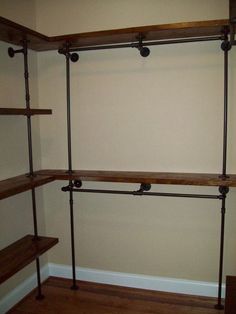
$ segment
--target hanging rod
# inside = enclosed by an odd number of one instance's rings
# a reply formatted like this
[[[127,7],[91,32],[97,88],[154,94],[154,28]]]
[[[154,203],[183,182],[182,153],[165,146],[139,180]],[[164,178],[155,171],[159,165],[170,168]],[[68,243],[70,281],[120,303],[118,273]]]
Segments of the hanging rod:
[[[223,198],[222,195],[216,195],[196,194],[173,193],[153,192],[146,192],[141,190],[135,191],[114,190],[98,189],[80,189],[68,186],[64,186],[66,187],[62,187],[62,191],[65,192],[71,191],[76,192],[85,193],[114,194],[124,195],[143,196],[152,196],[173,197],[193,198],[206,199],[217,199],[221,200]]]
[[[209,36],[207,37],[203,37],[185,38],[181,39],[165,40],[143,42],[143,45],[148,46],[162,45],[169,44],[187,43],[196,42],[215,41],[224,39],[224,36]],[[135,42],[137,43],[118,44],[110,45],[103,45],[99,46],[99,45],[94,46],[90,46],[78,48],[70,48],[69,51],[72,52],[81,51],[102,50],[110,49],[127,48],[139,48],[140,42]]]

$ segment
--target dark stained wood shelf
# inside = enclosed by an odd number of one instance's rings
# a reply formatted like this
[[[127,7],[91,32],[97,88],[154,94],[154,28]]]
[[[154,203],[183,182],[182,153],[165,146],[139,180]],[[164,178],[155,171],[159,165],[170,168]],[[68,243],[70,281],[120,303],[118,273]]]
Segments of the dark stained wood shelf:
[[[26,116],[39,115],[47,115],[52,114],[52,110],[50,109],[35,109],[17,108],[0,108],[0,115],[22,115]]]
[[[197,37],[201,37],[222,35],[223,28],[229,24],[228,20],[214,20],[210,21],[204,21],[180,23],[167,24],[136,27],[119,29],[100,31],[66,35],[50,37],[50,49],[56,49],[67,41],[71,43],[71,46],[80,48],[88,46],[104,45],[109,44],[116,44],[137,42],[140,35],[144,36],[144,41],[178,39]]]
[[[86,170],[74,170],[73,174],[69,175],[66,170],[42,170],[35,173],[45,176],[52,176],[56,180],[60,180],[79,179],[83,181],[93,181],[112,182],[135,183],[165,184],[172,185],[185,185],[208,186],[223,186],[236,187],[236,174],[230,174],[228,179],[224,179],[220,178],[220,174],[192,173],[178,173],[156,172],[144,172],[122,171],[108,171]]]
[[[110,171],[88,170],[74,170],[73,174],[69,175],[66,170],[41,170],[35,172],[36,176],[32,178],[25,175],[26,174],[0,181],[0,200],[48,183],[57,180],[70,180],[79,179],[83,181],[117,182],[124,183],[146,183],[155,184],[178,185],[212,186],[221,186],[236,187],[236,174],[230,174],[228,179],[224,179],[220,178],[220,174],[192,173],[178,173],[156,172],[146,172],[124,171]]]
[[[81,47],[101,45],[137,42],[137,38],[140,34],[145,37],[144,41],[171,39],[179,39],[195,37],[218,36],[222,34],[222,29],[230,24],[228,20],[216,20],[192,22],[167,24],[136,27],[92,32],[72,34],[57,36],[46,36],[2,17],[0,17],[0,40],[17,45],[21,45],[21,41],[26,38],[29,42],[29,48],[38,51],[55,50],[62,46],[66,42],[70,42],[72,47],[76,47],[81,48]]]
[[[37,187],[43,185],[52,181],[54,181],[54,177],[46,175],[38,176],[31,178],[25,175],[21,175],[19,176],[14,177],[4,180],[0,181],[0,200],[17,194],[31,189],[32,188]]]
[[[40,237],[37,241],[33,235],[26,235],[26,236],[17,241],[10,245],[0,251],[0,284],[9,278],[22,269],[48,250],[58,243],[58,239],[50,237]]]

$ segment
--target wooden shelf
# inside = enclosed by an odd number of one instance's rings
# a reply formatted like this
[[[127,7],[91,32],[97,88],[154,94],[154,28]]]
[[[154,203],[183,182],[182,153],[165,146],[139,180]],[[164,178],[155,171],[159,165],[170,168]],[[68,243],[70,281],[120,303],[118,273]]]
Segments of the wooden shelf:
[[[26,174],[0,181],[0,200],[48,183],[57,180],[70,180],[79,179],[83,181],[117,182],[126,183],[146,183],[155,184],[178,185],[212,186],[221,186],[236,187],[236,174],[230,174],[228,179],[221,179],[219,174],[193,173],[178,173],[156,172],[145,172],[123,171],[109,171],[87,170],[74,170],[72,175],[69,175],[66,170],[41,170],[35,172],[36,175],[33,179],[25,175]]]
[[[16,108],[0,108],[0,115],[22,115],[26,116],[39,115],[47,115],[52,114],[52,110],[50,109],[34,109]]]
[[[22,38],[29,40],[29,48],[38,51],[55,50],[62,46],[66,42],[70,42],[72,47],[82,47],[99,45],[114,44],[133,42],[137,42],[137,38],[140,34],[146,37],[144,40],[153,40],[170,39],[213,36],[221,35],[223,27],[228,26],[230,21],[226,20],[216,20],[180,23],[157,25],[145,26],[110,30],[72,34],[57,36],[46,36],[2,17],[0,17],[0,40],[17,45],[21,45]]]
[[[230,174],[228,179],[221,179],[219,174],[191,173],[178,173],[156,172],[141,172],[119,171],[112,171],[74,170],[73,174],[69,175],[66,170],[42,170],[35,173],[39,175],[48,176],[52,176],[56,180],[60,180],[79,179],[83,181],[93,181],[112,182],[135,183],[167,184],[170,185],[185,185],[208,186],[221,186],[236,187],[236,174]]]
[[[144,37],[144,41],[158,40],[179,39],[195,37],[201,37],[222,35],[222,29],[229,24],[228,20],[214,20],[210,21],[204,21],[180,23],[158,25],[154,25],[119,29],[101,31],[67,35],[50,37],[50,49],[56,49],[68,40],[71,44],[71,46],[79,47],[94,46],[98,45],[115,44],[137,42],[140,34]]]
[[[5,248],[0,251],[0,284],[22,269],[48,250],[52,247],[58,243],[58,239],[49,237],[40,237],[36,241],[33,235],[26,235],[26,236],[17,241]]]
[[[4,180],[0,181],[0,200],[17,194],[45,184],[54,181],[54,177],[50,176],[44,176],[44,175],[31,178],[26,176],[27,175],[21,175],[19,176],[14,177]]]

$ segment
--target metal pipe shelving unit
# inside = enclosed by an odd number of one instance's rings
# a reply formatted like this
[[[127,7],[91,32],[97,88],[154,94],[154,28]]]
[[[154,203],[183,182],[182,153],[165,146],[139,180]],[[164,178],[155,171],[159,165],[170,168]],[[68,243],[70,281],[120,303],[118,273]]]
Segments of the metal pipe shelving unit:
[[[9,54],[12,58],[15,53],[23,53],[24,57],[26,102],[29,157],[29,176],[33,181],[35,177],[44,176],[45,180],[44,184],[57,179],[68,180],[68,185],[62,187],[62,192],[69,192],[70,225],[72,270],[72,289],[77,291],[78,287],[76,280],[76,261],[74,227],[74,193],[96,193],[122,195],[143,196],[172,197],[195,198],[218,200],[221,202],[221,216],[219,265],[217,309],[223,309],[222,298],[223,267],[226,199],[230,186],[236,186],[236,176],[227,174],[228,114],[228,55],[231,48],[235,43],[236,9],[231,9],[230,21],[226,20],[170,24],[97,32],[49,37],[36,32],[0,17],[0,39],[15,44],[23,43],[23,48],[18,50],[9,49]],[[154,173],[150,174],[150,183],[147,175],[145,181],[139,180],[137,173],[130,179],[123,177],[124,181],[118,179],[117,174],[112,175],[108,172],[102,174],[98,171],[94,176],[87,172],[87,177],[79,174],[84,171],[73,170],[72,160],[72,142],[71,107],[70,62],[77,62],[79,58],[78,52],[113,49],[132,48],[137,49],[142,57],[148,57],[151,50],[147,47],[162,45],[197,42],[208,42],[211,41],[220,41],[224,59],[224,102],[222,152],[222,170],[218,178],[218,194],[165,193],[151,191],[153,181],[158,174]],[[56,50],[65,57],[66,79],[67,136],[68,168],[66,172],[55,171],[50,174],[50,170],[34,172],[33,162],[30,105],[28,66],[28,48],[38,51]],[[82,188],[82,181],[89,178],[93,181],[118,182],[136,182],[141,185],[137,191],[98,189],[88,189]],[[176,177],[168,180],[169,174],[166,174],[166,184],[175,184],[176,180],[184,185],[199,183],[198,185],[216,185],[210,174],[208,182],[198,178],[199,181],[194,181],[194,173],[191,180]],[[31,189],[34,226],[34,238],[38,239],[35,192],[34,185],[28,185],[27,189]],[[36,256],[36,261],[38,284],[38,299],[42,298],[39,260]],[[13,195],[12,187],[9,191],[2,191],[3,195]],[[16,195],[27,188],[19,188],[14,190]],[[231,0],[230,5],[235,4],[236,0]],[[4,108],[3,113],[7,111]]]

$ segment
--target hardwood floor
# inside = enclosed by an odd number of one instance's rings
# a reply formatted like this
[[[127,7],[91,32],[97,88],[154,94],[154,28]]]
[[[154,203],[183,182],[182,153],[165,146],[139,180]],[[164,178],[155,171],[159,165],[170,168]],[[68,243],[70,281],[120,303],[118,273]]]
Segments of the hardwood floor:
[[[45,298],[40,301],[35,300],[35,292],[31,293],[19,303],[14,308],[7,313],[12,314],[52,314],[54,313],[61,314],[137,314],[141,313],[154,314],[223,314],[224,311],[215,310],[213,305],[217,302],[214,298],[210,298],[184,295],[129,288],[107,285],[91,283],[79,281],[79,290],[73,292],[70,288],[71,282],[70,280],[53,277],[50,277],[43,285],[43,291]]]

